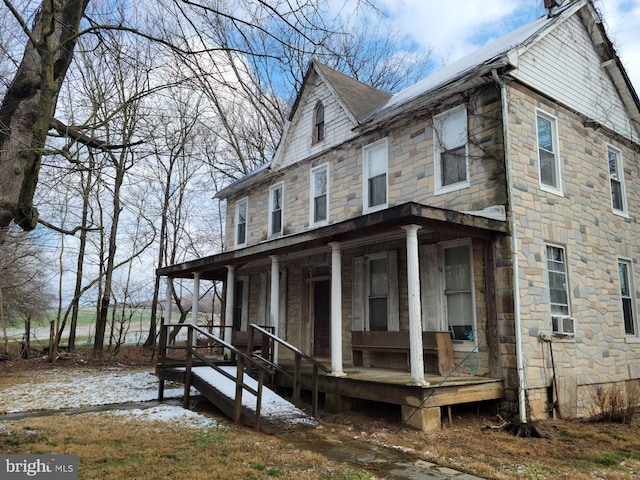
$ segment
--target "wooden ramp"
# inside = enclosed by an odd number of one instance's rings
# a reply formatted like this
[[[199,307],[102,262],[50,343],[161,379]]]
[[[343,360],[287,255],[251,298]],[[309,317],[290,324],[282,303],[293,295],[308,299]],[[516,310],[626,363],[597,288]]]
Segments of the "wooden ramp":
[[[267,387],[263,387],[261,409],[261,428],[268,433],[273,433],[303,427],[315,427],[320,425],[316,419],[302,411]],[[234,382],[212,368],[205,366],[192,367],[191,376],[191,386],[195,388],[217,408],[230,418],[234,418],[234,406],[236,387]],[[245,390],[242,397],[242,423],[252,426],[256,424],[256,397]],[[185,367],[175,367],[161,370],[161,374],[164,379],[184,383]],[[219,367],[235,378],[237,371],[236,366],[225,366]],[[254,379],[245,375],[245,383],[257,390],[258,384]]]

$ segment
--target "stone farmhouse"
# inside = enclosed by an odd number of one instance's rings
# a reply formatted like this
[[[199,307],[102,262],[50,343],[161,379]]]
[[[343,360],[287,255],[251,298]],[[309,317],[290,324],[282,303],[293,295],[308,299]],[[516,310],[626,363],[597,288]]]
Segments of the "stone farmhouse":
[[[251,324],[270,326],[277,336],[331,367],[330,378],[344,386],[326,387],[327,404],[346,409],[354,397],[401,404],[403,418],[422,429],[439,420],[443,406],[495,399],[523,419],[543,418],[555,413],[567,417],[584,415],[595,387],[616,388],[631,394],[640,390],[640,333],[636,285],[640,252],[640,178],[640,103],[591,0],[547,2],[546,14],[395,95],[386,94],[313,60],[291,111],[280,146],[271,162],[216,194],[226,202],[226,246],[222,253],[159,269],[159,276],[200,280],[225,281],[224,321],[232,341],[242,342]],[[409,392],[398,396],[376,383],[354,385],[353,379],[364,372],[384,372],[405,388],[430,389],[465,380],[468,389],[458,386],[440,403],[412,403]],[[286,364],[289,354],[281,348],[276,360]]]

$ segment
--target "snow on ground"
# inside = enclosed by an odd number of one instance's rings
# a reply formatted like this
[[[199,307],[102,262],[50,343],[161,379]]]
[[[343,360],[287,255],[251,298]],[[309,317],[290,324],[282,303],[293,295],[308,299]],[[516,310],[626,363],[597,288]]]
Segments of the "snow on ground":
[[[297,425],[305,425],[318,426],[319,424],[315,419],[296,407],[291,403],[278,395],[268,388],[263,386],[262,395],[261,412],[261,416],[266,419],[280,424]],[[196,367],[192,369],[201,379],[213,386],[219,391],[230,398],[234,398],[236,386],[233,381],[212,369],[208,367]],[[255,396],[246,391],[242,397],[242,402],[243,406],[255,411],[256,407],[256,396]],[[245,374],[244,381],[249,387],[257,390],[258,386],[257,381]],[[237,370],[234,366],[221,367],[235,379]]]
[[[0,382],[0,422],[3,414],[48,410],[57,410],[89,407],[102,405],[152,401],[157,400],[158,390],[158,379],[152,372],[140,370],[131,371],[118,369],[103,370],[82,369],[53,370],[22,372],[13,379],[9,377]],[[178,406],[170,405],[160,405],[151,408],[115,409],[103,414],[125,416],[144,421],[162,421],[194,428],[204,428],[216,425],[216,421],[211,418]],[[182,386],[176,388],[164,388],[164,399],[181,398],[184,390]]]

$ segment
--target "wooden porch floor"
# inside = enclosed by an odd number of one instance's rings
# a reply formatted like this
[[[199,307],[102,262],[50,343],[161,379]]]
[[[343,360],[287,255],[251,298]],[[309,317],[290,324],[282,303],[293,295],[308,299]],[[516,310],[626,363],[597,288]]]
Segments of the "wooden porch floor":
[[[344,367],[345,376],[337,377],[321,373],[319,379],[319,392],[350,398],[369,400],[418,408],[440,407],[503,399],[504,393],[503,380],[498,378],[471,376],[458,376],[452,375],[447,377],[425,374],[425,380],[429,384],[422,386],[410,385],[410,373],[401,370],[367,367]],[[279,373],[276,377],[276,385],[286,387],[291,387],[291,379]],[[303,367],[302,371],[303,381],[311,383],[311,370]],[[281,367],[292,372],[293,366],[281,361]]]

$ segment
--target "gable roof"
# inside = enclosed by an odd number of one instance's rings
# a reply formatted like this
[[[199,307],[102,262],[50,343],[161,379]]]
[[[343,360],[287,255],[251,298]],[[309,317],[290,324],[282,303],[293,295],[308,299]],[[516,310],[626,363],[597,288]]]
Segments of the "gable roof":
[[[356,79],[331,68],[314,59],[310,63],[300,90],[289,115],[288,120],[292,120],[299,106],[310,77],[314,72],[320,77],[334,94],[347,113],[355,123],[359,123],[389,100],[390,94],[361,82]]]

